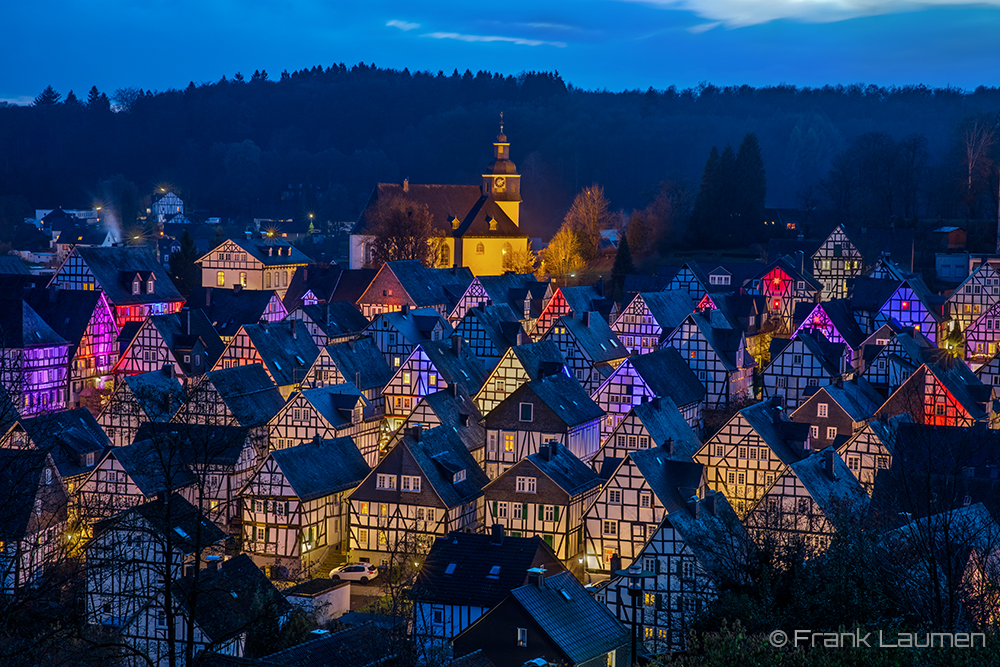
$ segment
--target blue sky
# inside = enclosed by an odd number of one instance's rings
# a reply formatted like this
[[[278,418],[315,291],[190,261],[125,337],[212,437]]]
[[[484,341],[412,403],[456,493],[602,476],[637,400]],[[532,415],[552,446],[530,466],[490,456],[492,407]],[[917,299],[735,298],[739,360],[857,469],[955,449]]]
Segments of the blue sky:
[[[583,88],[613,90],[695,86],[699,83],[765,85],[782,83],[813,86],[842,83],[951,85],[966,88],[997,85],[1000,68],[1000,0],[971,5],[944,0],[910,2],[867,0],[513,0],[486,2],[445,0],[420,3],[385,0],[38,0],[5,3],[6,37],[0,41],[0,99],[25,104],[50,83],[63,94],[72,89],[82,98],[93,84],[108,93],[127,85],[159,90],[212,80],[241,71],[245,76],[262,67],[275,79],[281,71],[341,62],[447,72],[484,69],[512,74],[525,70],[558,70],[568,82]]]

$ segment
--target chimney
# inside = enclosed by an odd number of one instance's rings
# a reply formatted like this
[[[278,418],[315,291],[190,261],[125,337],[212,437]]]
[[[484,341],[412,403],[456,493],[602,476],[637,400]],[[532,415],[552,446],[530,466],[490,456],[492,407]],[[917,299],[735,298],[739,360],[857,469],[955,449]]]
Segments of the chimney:
[[[209,556],[206,558],[207,564],[207,570],[211,572],[217,571],[219,567],[219,557],[215,556]]]
[[[402,185],[402,188],[404,192],[408,192],[409,190],[409,183],[408,178],[404,178]]]
[[[568,319],[572,320],[575,316],[575,314],[571,309],[568,313]]]
[[[460,356],[462,347],[462,337],[459,335],[453,335],[451,338],[452,350],[456,356]]]
[[[162,373],[167,377],[173,379],[175,376],[175,368],[173,364],[165,363],[162,368]]]
[[[544,461],[551,461],[551,444],[547,442],[543,443],[539,446],[539,458]]]
[[[687,506],[691,513],[692,517],[696,520],[700,518],[700,503],[698,498],[696,495],[692,495],[687,502]]]
[[[674,454],[674,443],[672,438],[667,438],[665,442],[664,442],[662,446],[668,454]]]
[[[542,567],[532,567],[527,570],[527,583],[535,586],[538,588],[544,588],[544,579],[545,569]]]
[[[581,316],[582,322],[585,327],[589,327],[590,325],[590,317],[591,313],[589,311],[587,312],[583,312]]]
[[[311,443],[314,445],[319,445],[322,441],[322,440],[319,433],[315,433],[313,437]]]
[[[804,274],[804,252],[800,250],[795,252],[796,262],[796,267],[800,274]]]
[[[498,546],[502,545],[505,535],[504,525],[496,523],[491,526],[491,537],[490,544],[493,545]]]
[[[707,510],[711,516],[717,516],[717,493],[713,491],[708,491],[703,502]]]
[[[207,287],[206,290],[205,306],[207,308],[211,307],[212,295],[213,287]]]
[[[457,398],[457,383],[451,383],[447,385],[446,390],[451,396]]]
[[[653,410],[659,410],[660,406],[660,397],[658,396],[653,396],[651,400]]]
[[[238,294],[242,291],[243,287],[241,284],[237,283],[233,285],[233,289],[234,293]]]
[[[459,422],[461,426],[466,427],[469,425],[470,414],[459,413]]]
[[[835,461],[836,453],[833,447],[830,447],[823,451],[824,467],[826,473],[831,480],[836,480],[835,467]]]
[[[484,312],[487,304],[484,302],[478,302],[477,307],[480,312]]]
[[[191,309],[185,309],[185,313],[184,317],[185,323],[185,334],[189,336],[191,335]]]
[[[418,425],[411,428],[411,436],[414,441],[420,442],[422,437],[422,426]]]
[[[296,322],[298,321],[294,318],[290,320],[290,332],[293,339],[297,339],[297,327]]]
[[[400,311],[402,315],[404,318],[408,316],[410,309],[410,304],[408,303],[404,303],[401,307]]]
[[[355,379],[355,384],[356,386],[360,391],[361,387],[361,373],[359,370],[356,374]]]
[[[517,335],[517,339],[516,343],[518,346],[526,344],[528,341],[528,337],[526,333],[522,330],[518,331]]]
[[[600,277],[596,284],[595,283],[595,288],[598,294],[599,298],[604,298],[605,294],[604,289],[604,284],[603,277]]]

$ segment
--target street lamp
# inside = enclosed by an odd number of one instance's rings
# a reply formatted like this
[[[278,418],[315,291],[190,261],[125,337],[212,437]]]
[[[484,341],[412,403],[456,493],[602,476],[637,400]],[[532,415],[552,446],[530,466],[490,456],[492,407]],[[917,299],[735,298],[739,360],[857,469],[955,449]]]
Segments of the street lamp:
[[[626,570],[616,570],[615,574],[627,579],[627,590],[631,600],[632,615],[631,620],[631,656],[630,667],[636,667],[637,663],[636,649],[637,645],[637,625],[638,601],[644,591],[642,580],[656,576],[654,572],[642,570],[638,564],[634,563]]]

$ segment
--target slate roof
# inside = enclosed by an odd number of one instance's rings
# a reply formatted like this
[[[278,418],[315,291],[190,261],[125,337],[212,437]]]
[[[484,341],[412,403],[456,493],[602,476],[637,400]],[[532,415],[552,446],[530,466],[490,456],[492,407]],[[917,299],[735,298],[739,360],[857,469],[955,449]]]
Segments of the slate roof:
[[[459,383],[464,385],[470,393],[476,394],[485,382],[489,373],[482,361],[473,352],[470,346],[462,342],[457,355],[454,349],[453,339],[437,340],[425,341],[418,345],[437,370],[439,375],[449,383]]]
[[[600,313],[606,322],[614,301],[605,297],[602,283],[597,286],[560,286],[559,291],[568,305],[570,311],[577,316],[585,312]]]
[[[464,317],[456,326],[456,330],[460,330],[465,326],[473,327],[475,321],[484,332],[487,338],[496,348],[501,355],[513,345],[517,345],[522,333],[526,341],[526,334],[520,324],[520,318],[508,304],[496,304],[487,306],[482,305],[469,309]]]
[[[874,416],[885,401],[875,388],[864,378],[860,376],[854,376],[850,381],[817,387],[811,387],[806,389],[806,396],[810,397],[816,393],[824,392],[836,403],[856,422],[863,422]]]
[[[455,267],[448,269],[426,269],[421,262],[417,260],[386,262],[382,270],[390,270],[396,277],[401,285],[417,307],[444,304],[451,310],[468,288],[474,277],[469,267]]]
[[[286,290],[283,302],[289,312],[302,305],[305,294],[311,291],[318,301],[323,302],[330,301],[345,270],[334,263],[333,265],[316,265],[300,267],[295,270]],[[368,285],[376,273],[374,269],[361,269],[370,275],[364,287]],[[354,302],[363,293],[364,288],[352,299],[344,299]]]
[[[672,278],[676,273],[677,267],[663,275],[650,275],[630,274],[625,276],[622,292],[622,297],[623,305],[629,304],[639,292],[656,292],[664,290],[670,282]]]
[[[514,537],[507,535],[496,545],[491,534],[479,534],[454,531],[445,536],[436,538],[422,565],[411,591],[411,599],[439,604],[471,606],[491,608],[497,605],[514,589],[525,584],[528,569],[538,565],[564,570],[555,555],[539,536],[527,537]],[[494,576],[490,576],[492,569],[499,566],[499,572]],[[448,568],[453,565],[452,572],[448,574]]]
[[[127,385],[146,417],[153,421],[169,421],[176,413],[181,406],[183,394],[183,388],[179,379],[175,376],[169,376],[163,369],[140,374],[122,376],[120,380]]]
[[[319,349],[303,325],[291,320],[286,320],[281,322],[244,325],[243,329],[249,337],[277,387],[291,385],[300,382],[319,354]]]
[[[393,650],[397,645],[391,634],[375,623],[365,623],[322,636],[273,654],[261,659],[266,665],[278,665],[290,667],[363,667],[396,660]]]
[[[629,352],[611,329],[603,317],[589,317],[589,324],[584,324],[583,317],[587,316],[586,312],[578,316],[571,317],[567,315],[558,319],[557,324],[566,328],[576,342],[581,351],[594,363],[609,362],[624,358],[629,356]]]
[[[631,357],[623,363],[630,363],[635,370],[655,395],[669,398],[678,406],[685,406],[704,400],[706,393],[704,386],[676,348],[669,346],[651,353]]]
[[[31,519],[34,514],[35,501],[38,496],[43,471],[49,458],[47,452],[24,449],[0,449],[0,524],[0,536],[5,540],[17,540],[26,536]]]
[[[313,261],[300,250],[286,240],[279,238],[265,237],[252,239],[238,238],[231,238],[230,241],[245,251],[249,255],[268,267],[309,264]],[[281,248],[282,255],[268,253],[272,249]],[[196,261],[199,263],[205,260],[203,256]]]
[[[207,377],[239,424],[246,427],[257,427],[266,425],[281,409],[285,402],[280,392],[268,375],[261,364],[250,364],[208,372]]]
[[[983,384],[979,377],[975,375],[963,361],[956,360],[948,366],[934,362],[927,362],[926,366],[948,391],[969,413],[972,418],[978,421],[988,420],[992,399],[992,386]]]
[[[849,298],[854,310],[878,312],[901,285],[903,281],[882,279],[861,276],[855,279],[849,291]]]
[[[344,428],[352,424],[352,414],[354,409],[367,403],[361,391],[353,383],[348,382],[339,384],[310,389],[301,392],[302,397],[334,428]]]
[[[151,442],[152,451],[163,452],[164,459],[157,458],[151,459],[161,471],[168,462],[198,467],[206,465],[221,466],[234,468],[239,461],[248,437],[248,429],[242,427],[226,425],[210,425],[195,423],[189,424],[173,422],[166,423],[144,422],[137,430],[133,443]],[[113,450],[119,452],[121,448]]]
[[[831,520],[837,517],[860,517],[867,507],[869,497],[864,488],[842,459],[832,447],[812,453],[803,459],[789,463],[790,469],[826,517]],[[826,456],[833,455],[834,469],[833,479],[826,471]]]
[[[669,334],[672,330],[681,325],[688,315],[692,313],[695,305],[687,293],[679,290],[672,291],[644,292],[637,295],[641,297],[657,323],[663,330],[663,334]]]
[[[701,567],[718,583],[728,580],[745,578],[742,566],[755,551],[755,544],[723,493],[706,490],[706,497],[700,500],[697,519],[691,511],[675,511],[665,515],[660,527],[670,526],[680,535],[687,547],[693,551]],[[714,502],[714,512],[710,507]]]
[[[601,478],[595,473],[591,467],[585,464],[565,446],[549,443],[542,448],[548,447],[548,453],[541,451],[530,454],[527,458],[540,470],[561,489],[571,496],[577,495],[602,484]]]
[[[405,192],[401,185],[396,183],[379,183],[375,188],[351,235],[369,234],[366,212],[381,199],[392,197],[401,197],[427,207],[432,219],[432,227],[448,236],[461,237],[515,237],[522,238],[527,237],[491,197],[484,195],[479,185],[426,185],[409,183]],[[490,231],[489,218],[496,221],[496,231]],[[452,218],[461,220],[458,229],[453,229]]]
[[[701,263],[692,259],[684,264],[695,274],[707,293],[724,293],[740,289],[747,282],[760,273],[760,263],[729,263],[709,262]],[[731,281],[729,285],[711,285],[709,275],[717,272],[717,268],[731,275]]]
[[[723,314],[713,315],[716,311],[710,311],[706,313],[694,313],[689,316],[700,332],[705,338],[710,348],[714,351],[728,371],[736,370],[738,366],[736,357],[743,339],[744,332],[723,326],[728,325]]]
[[[225,540],[228,536],[213,522],[206,518],[200,510],[175,492],[160,499],[153,500],[128,509],[108,519],[98,522],[95,526],[95,535],[108,530],[113,530],[119,525],[131,527],[129,523],[132,517],[140,517],[148,523],[150,529],[161,538],[165,538],[169,530],[174,548],[185,554],[193,554],[200,533],[200,544],[202,548]]]
[[[816,304],[801,302],[797,304],[793,318],[796,327],[811,317],[819,316],[816,311],[822,310],[827,316],[837,331],[852,350],[858,350],[867,337],[858,324],[853,315],[850,301],[846,299],[838,299],[821,302]]]
[[[358,485],[368,474],[371,470],[351,437],[341,437],[319,441],[314,441],[289,448],[274,450],[270,455],[278,465],[297,497],[305,502],[351,489]]]
[[[108,240],[109,231],[103,226],[83,224],[78,226],[62,230],[55,244],[66,245],[98,246]],[[118,241],[119,239],[112,237],[112,242]]]
[[[806,423],[796,423],[786,420],[785,412],[771,401],[763,401],[743,409],[740,413],[772,451],[785,465],[802,459],[807,452],[803,446],[809,434],[810,425]]]
[[[24,300],[52,329],[57,335],[71,344],[71,356],[80,342],[101,298],[100,292],[38,288],[25,291]]]
[[[448,667],[496,667],[494,663],[480,649],[453,659],[448,665]]]
[[[482,488],[488,483],[489,479],[469,452],[464,443],[455,430],[447,426],[441,426],[423,431],[418,442],[408,433],[397,446],[406,446],[433,489],[449,509],[476,499],[482,495]],[[466,479],[457,483],[452,482],[454,473],[462,469],[466,469]]]
[[[423,397],[422,401],[428,405],[444,426],[449,426],[458,433],[469,451],[483,447],[486,439],[485,429],[482,423],[483,417],[475,402],[461,384],[453,384],[446,389],[431,393]],[[468,422],[463,425],[463,417]],[[451,392],[454,387],[454,396]]]
[[[647,449],[633,451],[628,454],[668,514],[685,510],[688,501],[702,486],[704,465],[688,460],[678,460],[661,445]]]
[[[543,292],[548,283],[537,281],[532,274],[522,274],[506,273],[501,275],[476,277],[485,292],[494,305],[506,304],[516,313],[522,313],[525,299],[532,297],[534,292],[540,287]],[[537,318],[538,313],[532,315]]]
[[[329,338],[338,338],[358,334],[366,329],[370,323],[353,302],[342,301],[322,304],[300,306],[299,309]]]
[[[368,329],[373,330],[378,328],[379,321],[386,321],[390,326],[400,333],[405,341],[411,344],[416,344],[426,340],[430,340],[432,330],[440,322],[442,326],[442,336],[449,336],[453,330],[448,321],[432,308],[410,309],[407,314],[400,311],[379,313],[372,321]]]
[[[822,284],[804,272],[800,270],[785,258],[780,257],[753,274],[752,279],[763,279],[764,276],[775,268],[779,268],[787,274],[792,280],[799,281],[804,281],[810,290],[819,291],[823,289]]]
[[[188,457],[168,452],[161,442],[145,439],[135,441],[130,445],[112,448],[107,455],[115,458],[141,493],[148,498],[155,497],[158,493],[172,489],[179,489],[196,484],[199,480],[187,467]]]
[[[821,364],[829,375],[834,377],[841,375],[841,368],[840,361],[845,353],[846,345],[842,343],[830,343],[821,332],[810,333],[802,330],[796,336]]]
[[[68,341],[55,332],[34,309],[20,298],[6,299],[0,298],[0,349],[24,349],[70,345]]]
[[[95,460],[99,460],[104,452],[111,444],[107,436],[87,407],[42,414],[33,417],[20,419],[19,424],[37,448],[50,454],[61,476],[65,478],[85,473],[93,468],[85,465],[85,455],[92,452],[95,456]]]
[[[96,247],[78,247],[74,250],[83,260],[93,275],[101,290],[105,292],[110,303],[116,306],[185,301],[173,284],[165,270],[148,247],[130,246]],[[154,294],[146,293],[144,284],[139,294],[132,295],[132,280],[138,273],[145,279],[151,273],[155,279]],[[61,279],[58,271],[52,282],[56,283]]]
[[[184,309],[177,313],[159,315],[148,318],[149,325],[155,327],[167,346],[173,353],[178,363],[184,365],[181,355],[177,354],[178,350],[191,350],[200,339],[207,355],[207,366],[197,368],[203,370],[213,366],[225,350],[225,345],[205,314],[199,310]],[[189,365],[185,372],[199,372],[195,367]]]
[[[271,299],[277,293],[273,291],[221,289],[222,288],[197,286],[192,291],[186,305],[190,308],[202,310],[220,337],[233,337],[241,325],[258,323],[263,318]]]
[[[677,460],[690,460],[701,447],[701,443],[675,403],[668,397],[659,397],[632,407],[632,412],[641,422],[646,429],[654,445],[663,445],[667,440],[671,440],[674,453],[671,457]]]
[[[543,423],[541,414],[536,413],[533,422],[524,424],[520,427],[532,430],[547,431],[560,431],[601,419],[605,413],[590,397],[577,381],[563,373],[552,375],[547,375],[538,380],[533,380],[523,384],[502,402],[514,405],[521,401],[524,393],[531,392],[540,399],[554,414],[561,423]],[[496,408],[487,417],[489,425],[494,411],[498,416],[503,412]]]
[[[556,344],[550,340],[545,340],[538,342],[519,345],[512,348],[514,354],[520,362],[531,381],[538,379],[540,370],[546,374],[552,374],[560,371],[566,364],[566,359]]]
[[[282,596],[248,555],[240,554],[228,560],[222,561],[220,567],[214,571],[206,569],[200,572],[196,585],[193,575],[178,578],[172,591],[184,614],[192,616],[198,627],[210,641],[217,644],[234,638],[248,631],[249,627],[263,614],[284,615],[292,609],[291,604]]]
[[[381,352],[370,336],[364,336],[355,340],[329,346],[325,348],[335,366],[344,378],[352,382],[363,391],[384,387],[391,379],[393,374]]]
[[[546,634],[574,664],[579,664],[612,651],[628,643],[628,634],[625,628],[612,614],[607,606],[593,598],[571,573],[564,572],[546,578],[542,587],[530,584],[514,589],[511,593],[524,609]]]
[[[31,274],[27,264],[17,255],[0,255],[0,275],[22,275],[26,276]]]

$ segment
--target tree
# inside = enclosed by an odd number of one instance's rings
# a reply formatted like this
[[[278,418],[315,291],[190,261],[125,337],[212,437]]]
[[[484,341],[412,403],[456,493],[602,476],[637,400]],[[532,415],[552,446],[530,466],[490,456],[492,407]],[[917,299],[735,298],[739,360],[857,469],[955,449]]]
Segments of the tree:
[[[96,86],[92,86],[88,94],[86,105],[88,109],[96,111],[100,110],[105,111],[110,111],[110,100],[106,94],[99,92]]]
[[[183,295],[188,295],[200,282],[200,271],[195,263],[198,258],[198,254],[195,241],[186,228],[180,240],[180,250],[171,254],[169,261],[171,276],[175,284]]]
[[[364,213],[369,225],[368,232],[373,238],[369,243],[371,261],[369,266],[378,267],[388,261],[419,259],[425,266],[431,266],[437,261],[439,254],[431,244],[433,238],[432,217],[426,205],[419,204],[404,197],[393,196],[382,198]]]
[[[749,132],[744,137],[735,159],[734,188],[734,208],[736,228],[733,235],[746,241],[748,233],[760,228],[764,220],[764,213],[766,194],[766,173],[756,133]]]
[[[82,108],[82,104],[71,89],[62,103],[68,107],[75,108]]]
[[[538,262],[538,258],[532,249],[530,239],[524,249],[520,249],[504,254],[502,262],[502,267],[505,272],[509,271],[520,275],[533,273],[536,269]]]
[[[116,110],[127,113],[131,113],[136,102],[144,96],[142,89],[135,87],[124,87],[116,90],[111,97],[111,101],[115,104]]]
[[[43,108],[49,108],[60,102],[61,94],[55,91],[51,85],[48,85],[44,90],[44,91],[34,98],[33,105],[34,107]]]
[[[576,197],[564,219],[563,225],[575,231],[578,241],[580,254],[584,261],[592,261],[598,257],[602,231],[614,227],[618,216],[609,210],[609,202],[605,197],[603,187],[595,184],[583,189]]]
[[[966,219],[971,219],[977,217],[979,202],[992,173],[993,162],[991,154],[996,138],[997,118],[990,116],[981,115],[966,119],[961,128],[961,150],[963,189]]]
[[[634,267],[627,233],[622,233],[621,238],[612,269],[612,277],[615,283],[615,290],[617,294],[621,293],[624,287],[625,277],[634,272]]]
[[[579,248],[580,245],[577,234],[570,226],[564,224],[552,239],[547,247],[540,252],[541,264],[541,269],[555,278],[563,279],[581,270],[585,264]]]
[[[702,243],[711,243],[711,239],[718,233],[718,225],[722,217],[723,186],[724,176],[717,147],[713,146],[704,167],[699,190],[695,200],[692,216],[693,228],[697,230],[698,239]]]

